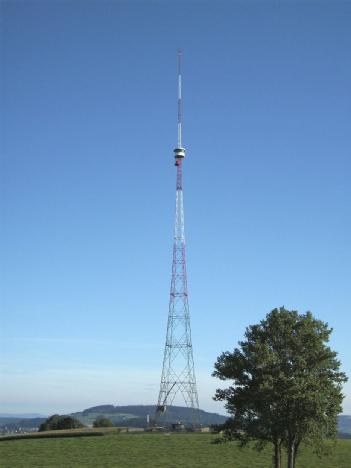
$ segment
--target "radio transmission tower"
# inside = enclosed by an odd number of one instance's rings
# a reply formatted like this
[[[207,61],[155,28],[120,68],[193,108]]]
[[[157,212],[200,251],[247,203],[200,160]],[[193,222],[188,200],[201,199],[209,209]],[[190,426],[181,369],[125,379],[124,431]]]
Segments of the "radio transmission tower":
[[[182,146],[182,96],[181,63],[182,54],[178,51],[178,144],[174,152],[176,171],[176,207],[173,251],[172,274],[170,293],[169,308],[163,364],[158,402],[156,409],[155,420],[156,424],[166,419],[167,406],[172,406],[177,396],[184,401],[186,406],[191,409],[191,421],[193,428],[200,426],[198,398],[194,367],[189,310],[186,265],[184,227],[183,195],[182,172],[185,150]]]

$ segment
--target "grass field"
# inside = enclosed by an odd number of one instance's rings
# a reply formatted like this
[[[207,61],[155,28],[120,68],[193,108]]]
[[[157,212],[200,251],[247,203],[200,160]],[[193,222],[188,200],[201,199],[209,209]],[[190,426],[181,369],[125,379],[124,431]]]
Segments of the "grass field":
[[[260,453],[250,448],[241,450],[236,444],[210,444],[215,436],[208,434],[177,434],[127,433],[115,434],[111,433],[100,437],[60,438],[46,439],[42,438],[0,441],[0,468],[33,467],[92,467],[96,468],[121,467],[125,468],[158,467],[204,467],[267,468],[272,466],[272,451],[268,449]],[[321,459],[314,455],[306,448],[302,449],[295,468],[351,468],[351,440],[339,440],[332,454]]]

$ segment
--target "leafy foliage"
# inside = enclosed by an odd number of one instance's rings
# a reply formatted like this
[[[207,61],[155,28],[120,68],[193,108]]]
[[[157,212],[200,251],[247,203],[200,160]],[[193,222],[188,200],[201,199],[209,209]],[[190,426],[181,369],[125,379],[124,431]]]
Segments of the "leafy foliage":
[[[293,468],[297,451],[302,440],[313,445],[314,449],[321,451],[325,437],[336,437],[337,415],[341,412],[342,394],[342,385],[347,379],[344,373],[340,371],[340,363],[336,357],[336,353],[326,345],[332,331],[327,324],[314,318],[310,312],[300,315],[296,312],[282,308],[275,309],[258,324],[250,326],[246,329],[245,338],[233,352],[225,352],[218,357],[213,375],[223,380],[231,379],[233,383],[229,388],[216,390],[215,400],[226,400],[226,408],[232,416],[223,427],[226,438],[239,440],[244,445],[251,440],[256,440],[258,450],[271,441],[275,448],[275,466],[280,467],[281,447],[286,447],[288,451],[288,467]]]
[[[47,419],[46,421],[39,426],[39,432],[46,431],[55,430],[72,429],[81,428],[85,427],[80,421],[70,416],[63,415],[62,416],[55,414]]]
[[[111,420],[107,418],[103,417],[99,417],[101,418],[97,418],[93,423],[93,427],[97,428],[100,427],[113,427],[113,424]]]

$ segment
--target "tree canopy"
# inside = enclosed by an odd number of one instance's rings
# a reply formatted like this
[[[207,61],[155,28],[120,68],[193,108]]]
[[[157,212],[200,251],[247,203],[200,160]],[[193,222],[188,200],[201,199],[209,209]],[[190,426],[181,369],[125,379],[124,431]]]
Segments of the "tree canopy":
[[[112,427],[114,426],[111,420],[105,417],[98,417],[93,423],[93,427],[97,427],[95,428],[102,427]]]
[[[231,417],[224,426],[225,438],[240,440],[243,445],[252,440],[257,440],[257,449],[269,442],[274,444],[275,468],[281,467],[281,448],[285,447],[288,452],[288,468],[294,468],[297,451],[302,441],[311,444],[316,449],[321,448],[324,437],[336,437],[337,415],[341,412],[342,394],[342,385],[347,379],[345,374],[340,371],[340,363],[337,359],[337,354],[327,346],[332,330],[328,324],[314,318],[310,312],[301,315],[296,311],[289,311],[282,307],[271,312],[258,324],[250,326],[246,329],[245,338],[233,352],[224,352],[218,357],[213,375],[223,380],[232,380],[230,388],[216,390],[215,400],[224,400]]]
[[[55,414],[47,419],[46,421],[39,426],[39,432],[53,430],[72,429],[85,427],[80,421],[70,416],[62,415],[62,416]]]

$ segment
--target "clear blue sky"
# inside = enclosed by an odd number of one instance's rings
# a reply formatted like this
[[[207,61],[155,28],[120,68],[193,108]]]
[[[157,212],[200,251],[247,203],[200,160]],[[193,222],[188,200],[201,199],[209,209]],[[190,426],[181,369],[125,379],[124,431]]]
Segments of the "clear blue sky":
[[[261,320],[272,308],[282,306],[303,312],[310,310],[334,328],[331,346],[338,351],[344,369],[351,377],[350,316],[351,238],[350,204],[351,38],[351,3],[345,1],[167,2],[151,1],[49,1],[1,1],[1,375],[0,396],[2,412],[65,412],[103,403],[122,404],[155,403],[158,393],[168,305],[174,208],[175,176],[172,151],[176,144],[176,49],[184,50],[184,144],[187,150],[184,172],[184,189],[188,268],[194,353],[201,408],[221,411],[221,406],[210,399],[220,382],[210,376],[218,353],[234,348],[247,326]],[[346,385],[344,412],[351,414],[351,384]]]

